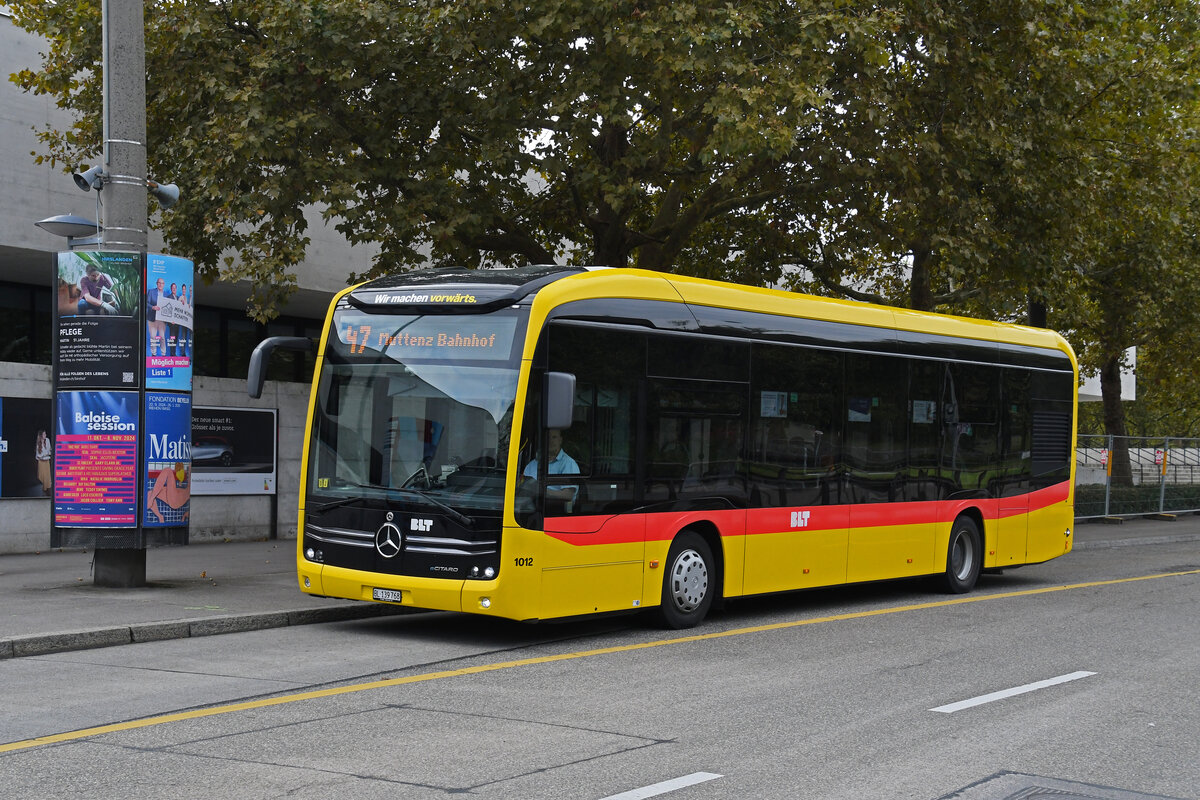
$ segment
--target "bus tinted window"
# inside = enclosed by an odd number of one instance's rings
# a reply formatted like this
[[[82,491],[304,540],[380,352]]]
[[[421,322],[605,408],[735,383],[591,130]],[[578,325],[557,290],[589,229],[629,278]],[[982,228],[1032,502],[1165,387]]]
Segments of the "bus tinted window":
[[[837,411],[842,401],[842,355],[798,346],[755,344],[753,350],[750,418],[749,467],[754,504],[760,507],[841,503],[840,493],[840,460],[842,421]]]
[[[587,324],[552,324],[548,339],[548,363],[551,370],[569,372],[577,376],[574,423],[562,433],[562,449],[578,463],[581,478],[577,482],[576,496],[570,504],[546,509],[546,515],[611,513],[633,508],[636,494],[635,464],[638,385],[645,370],[645,336],[642,332]],[[530,415],[528,419],[532,424],[538,417]]]
[[[999,368],[988,365],[949,363],[943,403],[946,413],[942,457],[943,473],[950,478],[951,496],[986,497],[990,492],[989,481],[996,477],[995,466],[999,456]]]
[[[1032,474],[1032,423],[1030,399],[1031,372],[1019,369],[1004,369],[1002,378],[1001,449],[1001,474],[997,480],[996,495],[1003,497],[1017,496],[1029,491]]]
[[[908,417],[909,453],[905,493],[906,499],[916,501],[931,501],[943,499],[945,482],[943,480],[940,461],[942,427],[940,418],[943,383],[947,376],[946,364],[934,361],[912,361],[909,366]]]
[[[846,385],[844,403],[845,425],[844,448],[847,477],[848,502],[886,502],[906,499],[904,481],[907,464],[907,363],[899,358],[849,353],[846,359]]]
[[[645,502],[649,508],[666,504],[676,507],[692,507],[699,501],[731,507],[744,507],[747,501],[745,471],[740,458],[743,448],[746,390],[745,383],[652,380],[648,384],[648,438],[646,456]]]

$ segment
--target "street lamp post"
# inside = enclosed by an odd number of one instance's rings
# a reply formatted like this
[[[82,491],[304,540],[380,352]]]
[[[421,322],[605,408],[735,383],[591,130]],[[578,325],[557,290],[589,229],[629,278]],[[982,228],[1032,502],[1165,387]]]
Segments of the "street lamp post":
[[[103,59],[103,121],[105,181],[105,226],[101,236],[102,249],[136,251],[145,256],[148,250],[147,173],[145,86],[144,15],[143,0],[102,0]],[[141,516],[129,546],[96,548],[94,581],[100,586],[145,586],[146,553]],[[139,434],[137,448],[137,473],[140,477],[144,468],[144,436]],[[141,357],[139,388],[140,406],[145,407],[144,361]],[[144,494],[144,487],[139,480],[139,493]]]
[[[152,432],[185,427],[190,420],[190,353],[178,364],[180,353],[163,351],[154,376],[153,397],[149,394],[146,321],[127,310],[129,325],[118,320],[102,323],[88,318],[60,326],[56,340],[55,415],[63,397],[74,403],[136,404],[134,432],[125,442],[134,461],[134,501],[132,517],[125,510],[88,515],[60,512],[56,501],[51,546],[83,545],[94,549],[94,584],[120,588],[146,585],[146,546],[187,543],[187,514],[181,526],[148,519],[146,485],[151,470],[146,457],[156,451],[146,443]],[[185,262],[189,284],[192,262],[163,255],[148,255],[147,190],[166,209],[178,202],[179,187],[147,180],[144,0],[102,0],[103,64],[103,162],[73,175],[79,189],[104,194],[104,225],[66,214],[34,223],[50,233],[66,237],[68,250],[85,247],[99,251],[94,257],[141,267],[123,280],[135,286],[135,297],[145,298],[145,275],[151,264],[161,272],[167,262]],[[105,368],[85,372],[61,370],[64,351],[70,359],[102,362]],[[83,349],[72,338],[95,325],[100,336]],[[165,304],[158,312],[179,316],[183,311]],[[97,341],[103,341],[104,354],[95,355]],[[185,430],[178,439],[186,444],[191,434]],[[91,432],[90,413],[81,418]],[[169,294],[160,300],[175,302]],[[125,497],[114,489],[113,498]]]

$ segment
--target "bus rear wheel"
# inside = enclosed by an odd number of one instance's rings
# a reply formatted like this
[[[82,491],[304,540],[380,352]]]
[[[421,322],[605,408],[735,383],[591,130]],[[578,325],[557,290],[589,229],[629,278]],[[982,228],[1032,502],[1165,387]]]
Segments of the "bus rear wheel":
[[[946,569],[941,581],[942,586],[946,592],[956,594],[969,592],[974,587],[981,572],[983,554],[982,537],[975,521],[968,516],[960,516],[954,521],[948,545]]]
[[[711,548],[701,536],[692,531],[683,531],[674,540],[668,553],[664,575],[661,600],[657,613],[658,621],[665,627],[673,629],[691,628],[699,624],[706,616],[713,602],[716,572]]]

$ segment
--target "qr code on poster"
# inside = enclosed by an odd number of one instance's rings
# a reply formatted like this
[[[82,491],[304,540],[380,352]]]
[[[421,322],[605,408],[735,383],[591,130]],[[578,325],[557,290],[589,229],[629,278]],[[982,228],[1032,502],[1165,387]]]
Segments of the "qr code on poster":
[[[134,383],[134,372],[122,372],[122,383]]]

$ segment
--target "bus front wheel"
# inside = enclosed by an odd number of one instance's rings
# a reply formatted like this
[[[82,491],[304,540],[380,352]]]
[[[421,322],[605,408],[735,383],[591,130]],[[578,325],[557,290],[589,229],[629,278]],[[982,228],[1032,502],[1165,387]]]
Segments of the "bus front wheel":
[[[711,548],[701,536],[692,531],[684,531],[677,536],[671,545],[666,562],[661,600],[657,615],[660,623],[667,628],[680,629],[693,627],[703,620],[711,607],[715,590],[714,582],[716,575]]]
[[[952,526],[948,547],[946,569],[941,582],[945,591],[956,594],[968,592],[975,586],[981,570],[983,553],[982,538],[978,527],[974,520],[967,516],[959,516]]]

